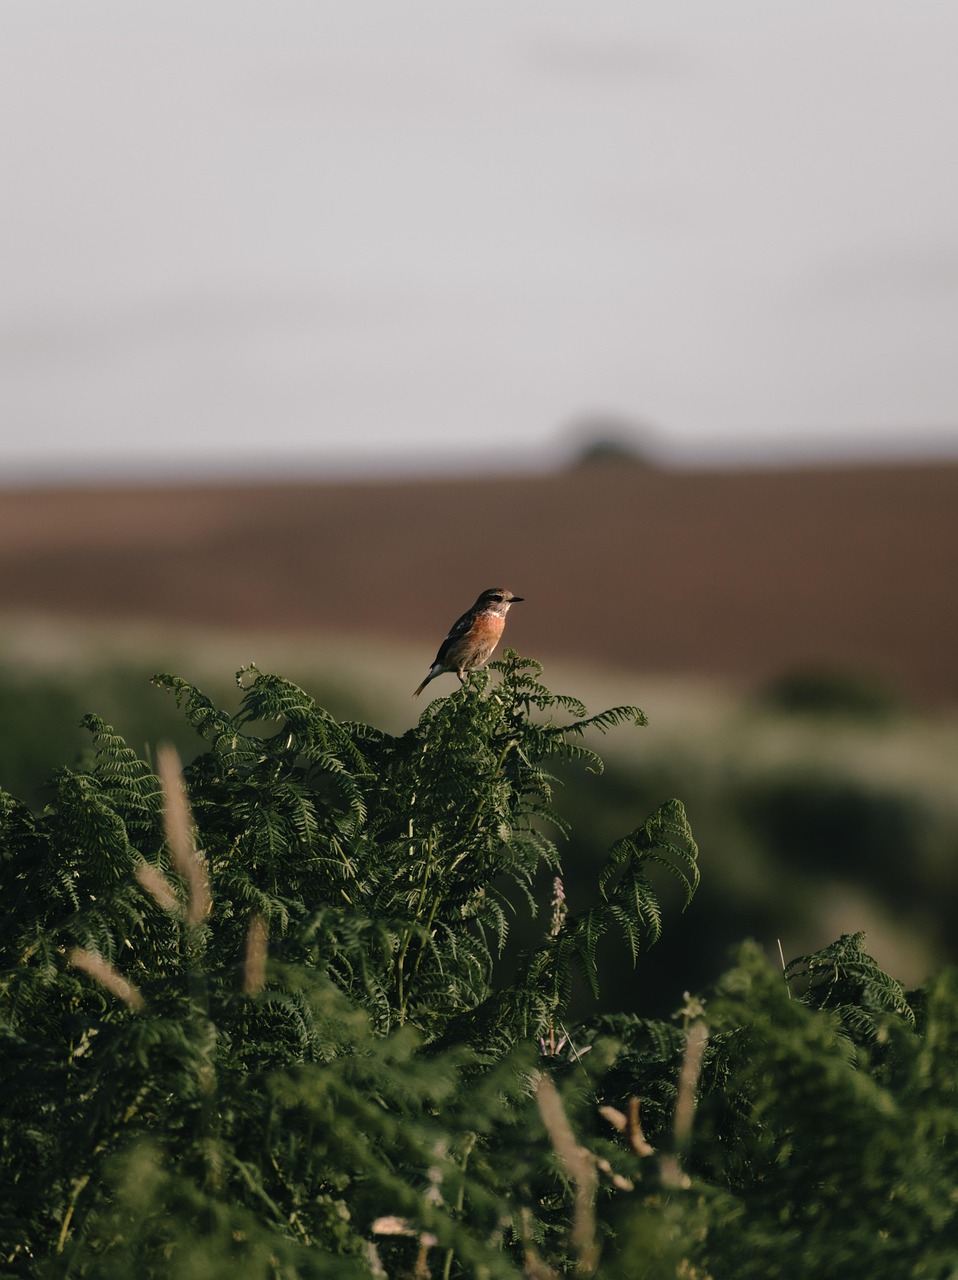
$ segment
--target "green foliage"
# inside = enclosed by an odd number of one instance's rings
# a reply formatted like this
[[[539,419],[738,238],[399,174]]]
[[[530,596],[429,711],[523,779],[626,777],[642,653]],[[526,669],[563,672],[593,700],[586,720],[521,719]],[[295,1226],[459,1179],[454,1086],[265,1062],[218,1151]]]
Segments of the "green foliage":
[[[590,718],[576,700],[551,694],[539,681],[537,665],[506,654],[494,689],[488,672],[426,709],[419,725],[398,739],[364,724],[337,721],[289,681],[250,670],[239,674],[245,690],[239,713],[228,713],[182,679],[157,676],[207,747],[184,771],[192,811],[176,835],[177,783],[165,782],[99,717],[84,718],[95,752],[89,769],[62,768],[51,804],[37,816],[7,796],[2,811],[3,1086],[10,1119],[3,1138],[3,1257],[10,1274],[207,1274],[243,1263],[249,1275],[368,1275],[374,1221],[414,1221],[414,1235],[384,1236],[383,1257],[421,1249],[417,1233],[427,1229],[458,1273],[517,1274],[502,1234],[517,1240],[526,1207],[537,1223],[540,1168],[529,1156],[540,1133],[527,1099],[536,1042],[562,1017],[573,964],[593,975],[590,936],[611,925],[624,929],[634,949],[655,938],[659,910],[642,871],[647,860],[680,858],[693,884],[696,852],[677,804],[642,828],[614,856],[618,882],[584,910],[557,920],[509,980],[496,973],[511,913],[528,902],[538,866],[559,867],[550,767],[573,760],[601,767],[582,734],[643,720],[636,708],[616,708]],[[269,964],[262,977],[255,940],[269,938]],[[520,1168],[528,1183],[503,1197]]]
[[[592,902],[605,849],[670,796],[681,795],[696,834],[705,833],[708,873],[696,893],[695,910],[679,914],[684,891],[679,882],[653,872],[653,881],[668,924],[655,946],[643,954],[638,980],[613,933],[598,940],[601,1008],[665,1016],[686,989],[706,986],[725,964],[729,951],[742,937],[781,938],[789,955],[830,941],[839,909],[843,928],[869,927],[871,943],[913,983],[944,962],[958,962],[952,919],[958,909],[958,806],[953,780],[958,758],[958,724],[950,714],[907,714],[874,719],[852,714],[795,714],[709,690],[652,685],[653,732],[611,734],[603,775],[555,764],[563,784],[553,798],[570,829],[563,848],[563,879],[570,902]],[[31,643],[13,627],[0,663],[0,785],[38,811],[53,793],[42,785],[60,764],[90,767],[89,735],[77,725],[83,712],[93,707],[148,761],[155,741],[171,741],[186,762],[203,746],[172,698],[143,678],[143,669],[202,671],[199,683],[217,707],[235,708],[235,685],[220,674],[239,642],[235,638],[212,645],[181,629],[175,646],[140,634],[132,655],[120,631],[100,634],[94,657],[76,651],[69,664],[43,668],[49,640]],[[397,733],[409,723],[409,690],[393,693],[390,681],[359,680],[334,649],[308,660],[293,646],[283,654],[294,680],[340,720],[368,720]],[[522,909],[509,915],[508,954],[537,947],[541,926]],[[574,982],[570,1017],[591,1013],[593,996],[587,982]],[[543,867],[532,889],[539,899],[548,896],[548,874]],[[595,692],[588,699],[600,705],[616,696]]]
[[[606,1012],[572,1025],[568,1006],[574,972],[599,985],[602,937],[611,932],[639,965],[663,929],[659,880],[672,881],[686,905],[698,885],[697,853],[681,804],[669,800],[612,845],[589,893],[568,891],[561,877],[554,772],[566,764],[601,769],[588,735],[644,721],[636,707],[618,707],[589,718],[579,701],[546,690],[536,665],[511,654],[426,708],[418,725],[399,737],[330,715],[289,681],[247,669],[239,711],[226,711],[184,680],[157,676],[205,747],[180,775],[168,753],[158,753],[156,773],[98,716],[84,718],[93,746],[88,768],[62,768],[42,813],[0,794],[0,1090],[0,1275],[29,1277],[486,1277],[765,1277],[950,1276],[958,1267],[955,1090],[958,1085],[958,977],[946,972],[921,993],[907,993],[874,964],[858,934],[776,972],[751,945],[701,1002],[690,997],[673,1020]],[[537,905],[537,871],[554,874],[552,909],[529,948],[504,966],[510,922]]]
[[[669,923],[656,947],[643,959],[640,982],[600,947],[603,1007],[610,1012],[626,1010],[663,1016],[675,1007],[684,988],[700,989],[712,981],[742,937],[755,936],[770,948],[780,936],[788,955],[822,945],[834,937],[836,918],[846,930],[868,925],[870,941],[913,984],[945,962],[958,963],[958,947],[951,924],[958,907],[958,793],[953,784],[958,755],[958,739],[952,719],[899,720],[880,724],[781,718],[743,709],[740,703],[692,729],[679,729],[660,711],[635,758],[625,758],[616,741],[600,779],[571,775],[556,801],[572,827],[565,857],[567,891],[589,891],[596,854],[630,824],[635,805],[644,813],[669,795],[680,794],[703,851],[704,873],[693,911],[676,916],[681,886],[657,885]]]
[[[653,1023],[634,1017],[601,1018],[591,1028],[592,1036],[614,1036],[611,1065],[594,1071],[587,1056],[578,1074],[591,1074],[589,1094],[625,1124],[629,1099],[641,1098],[642,1154],[607,1148],[602,1129],[586,1114],[581,1127],[591,1129],[590,1147],[610,1158],[632,1188],[599,1198],[600,1224],[607,1232],[599,1274],[607,1280],[734,1275],[745,1280],[952,1276],[958,1267],[958,1140],[954,1103],[958,1068],[958,973],[946,971],[921,992],[907,994],[867,956],[862,935],[853,935],[789,965],[783,978],[751,943],[742,949],[735,967],[718,981],[706,1002],[689,1001],[675,1023]],[[692,1044],[708,1030],[708,1041],[691,1077],[686,1069]],[[695,1124],[684,1133],[680,1121],[683,1089]]]
[[[797,1000],[752,951],[721,984],[711,1019],[716,1033],[702,1105],[702,1120],[690,1157],[712,1176],[721,1172],[727,1211],[710,1225],[711,1249],[739,1259],[738,1276],[953,1275],[958,1259],[958,1220],[953,1190],[958,1169],[954,1104],[958,991],[955,973],[943,974],[915,1004],[868,957],[858,934],[790,967],[789,977],[807,984],[804,996]]]

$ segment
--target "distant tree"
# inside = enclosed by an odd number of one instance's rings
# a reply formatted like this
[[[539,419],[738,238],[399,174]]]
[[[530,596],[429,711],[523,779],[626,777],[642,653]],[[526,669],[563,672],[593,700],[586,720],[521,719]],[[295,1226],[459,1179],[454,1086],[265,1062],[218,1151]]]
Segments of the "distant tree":
[[[599,463],[623,463],[643,467],[654,467],[658,465],[660,450],[651,428],[619,418],[598,415],[581,419],[570,427],[565,435],[569,441],[574,465],[587,465]]]

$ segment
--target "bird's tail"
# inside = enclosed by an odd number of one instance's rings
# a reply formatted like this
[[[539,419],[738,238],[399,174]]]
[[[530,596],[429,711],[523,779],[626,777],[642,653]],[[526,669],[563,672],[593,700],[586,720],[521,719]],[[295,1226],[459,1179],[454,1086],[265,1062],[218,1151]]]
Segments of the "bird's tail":
[[[425,678],[415,691],[412,696],[417,697],[431,680],[442,673],[442,665],[437,661],[430,670]]]

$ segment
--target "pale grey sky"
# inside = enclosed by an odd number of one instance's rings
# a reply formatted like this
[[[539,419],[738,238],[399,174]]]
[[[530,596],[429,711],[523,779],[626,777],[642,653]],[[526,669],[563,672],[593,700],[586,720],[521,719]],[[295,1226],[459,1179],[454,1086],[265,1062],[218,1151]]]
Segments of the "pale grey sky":
[[[375,0],[3,0],[0,24],[0,478],[151,467],[165,471],[337,465],[360,459],[436,466],[477,457],[549,459],[566,424],[591,414],[649,423],[668,451],[683,459],[810,454],[828,451],[958,453],[958,6],[951,0],[601,0],[596,4],[524,0]]]

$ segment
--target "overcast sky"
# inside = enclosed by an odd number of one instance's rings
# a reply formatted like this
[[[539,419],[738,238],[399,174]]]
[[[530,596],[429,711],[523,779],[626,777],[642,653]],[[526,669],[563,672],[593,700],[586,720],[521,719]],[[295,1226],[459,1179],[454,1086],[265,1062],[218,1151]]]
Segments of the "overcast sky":
[[[507,458],[548,461],[569,424],[596,417],[648,425],[658,446],[679,459],[810,456],[824,452],[958,454],[958,7],[953,0],[601,0],[593,5],[561,0],[337,0],[2,0],[0,25],[0,477],[149,469],[154,473],[401,462],[408,468]]]

